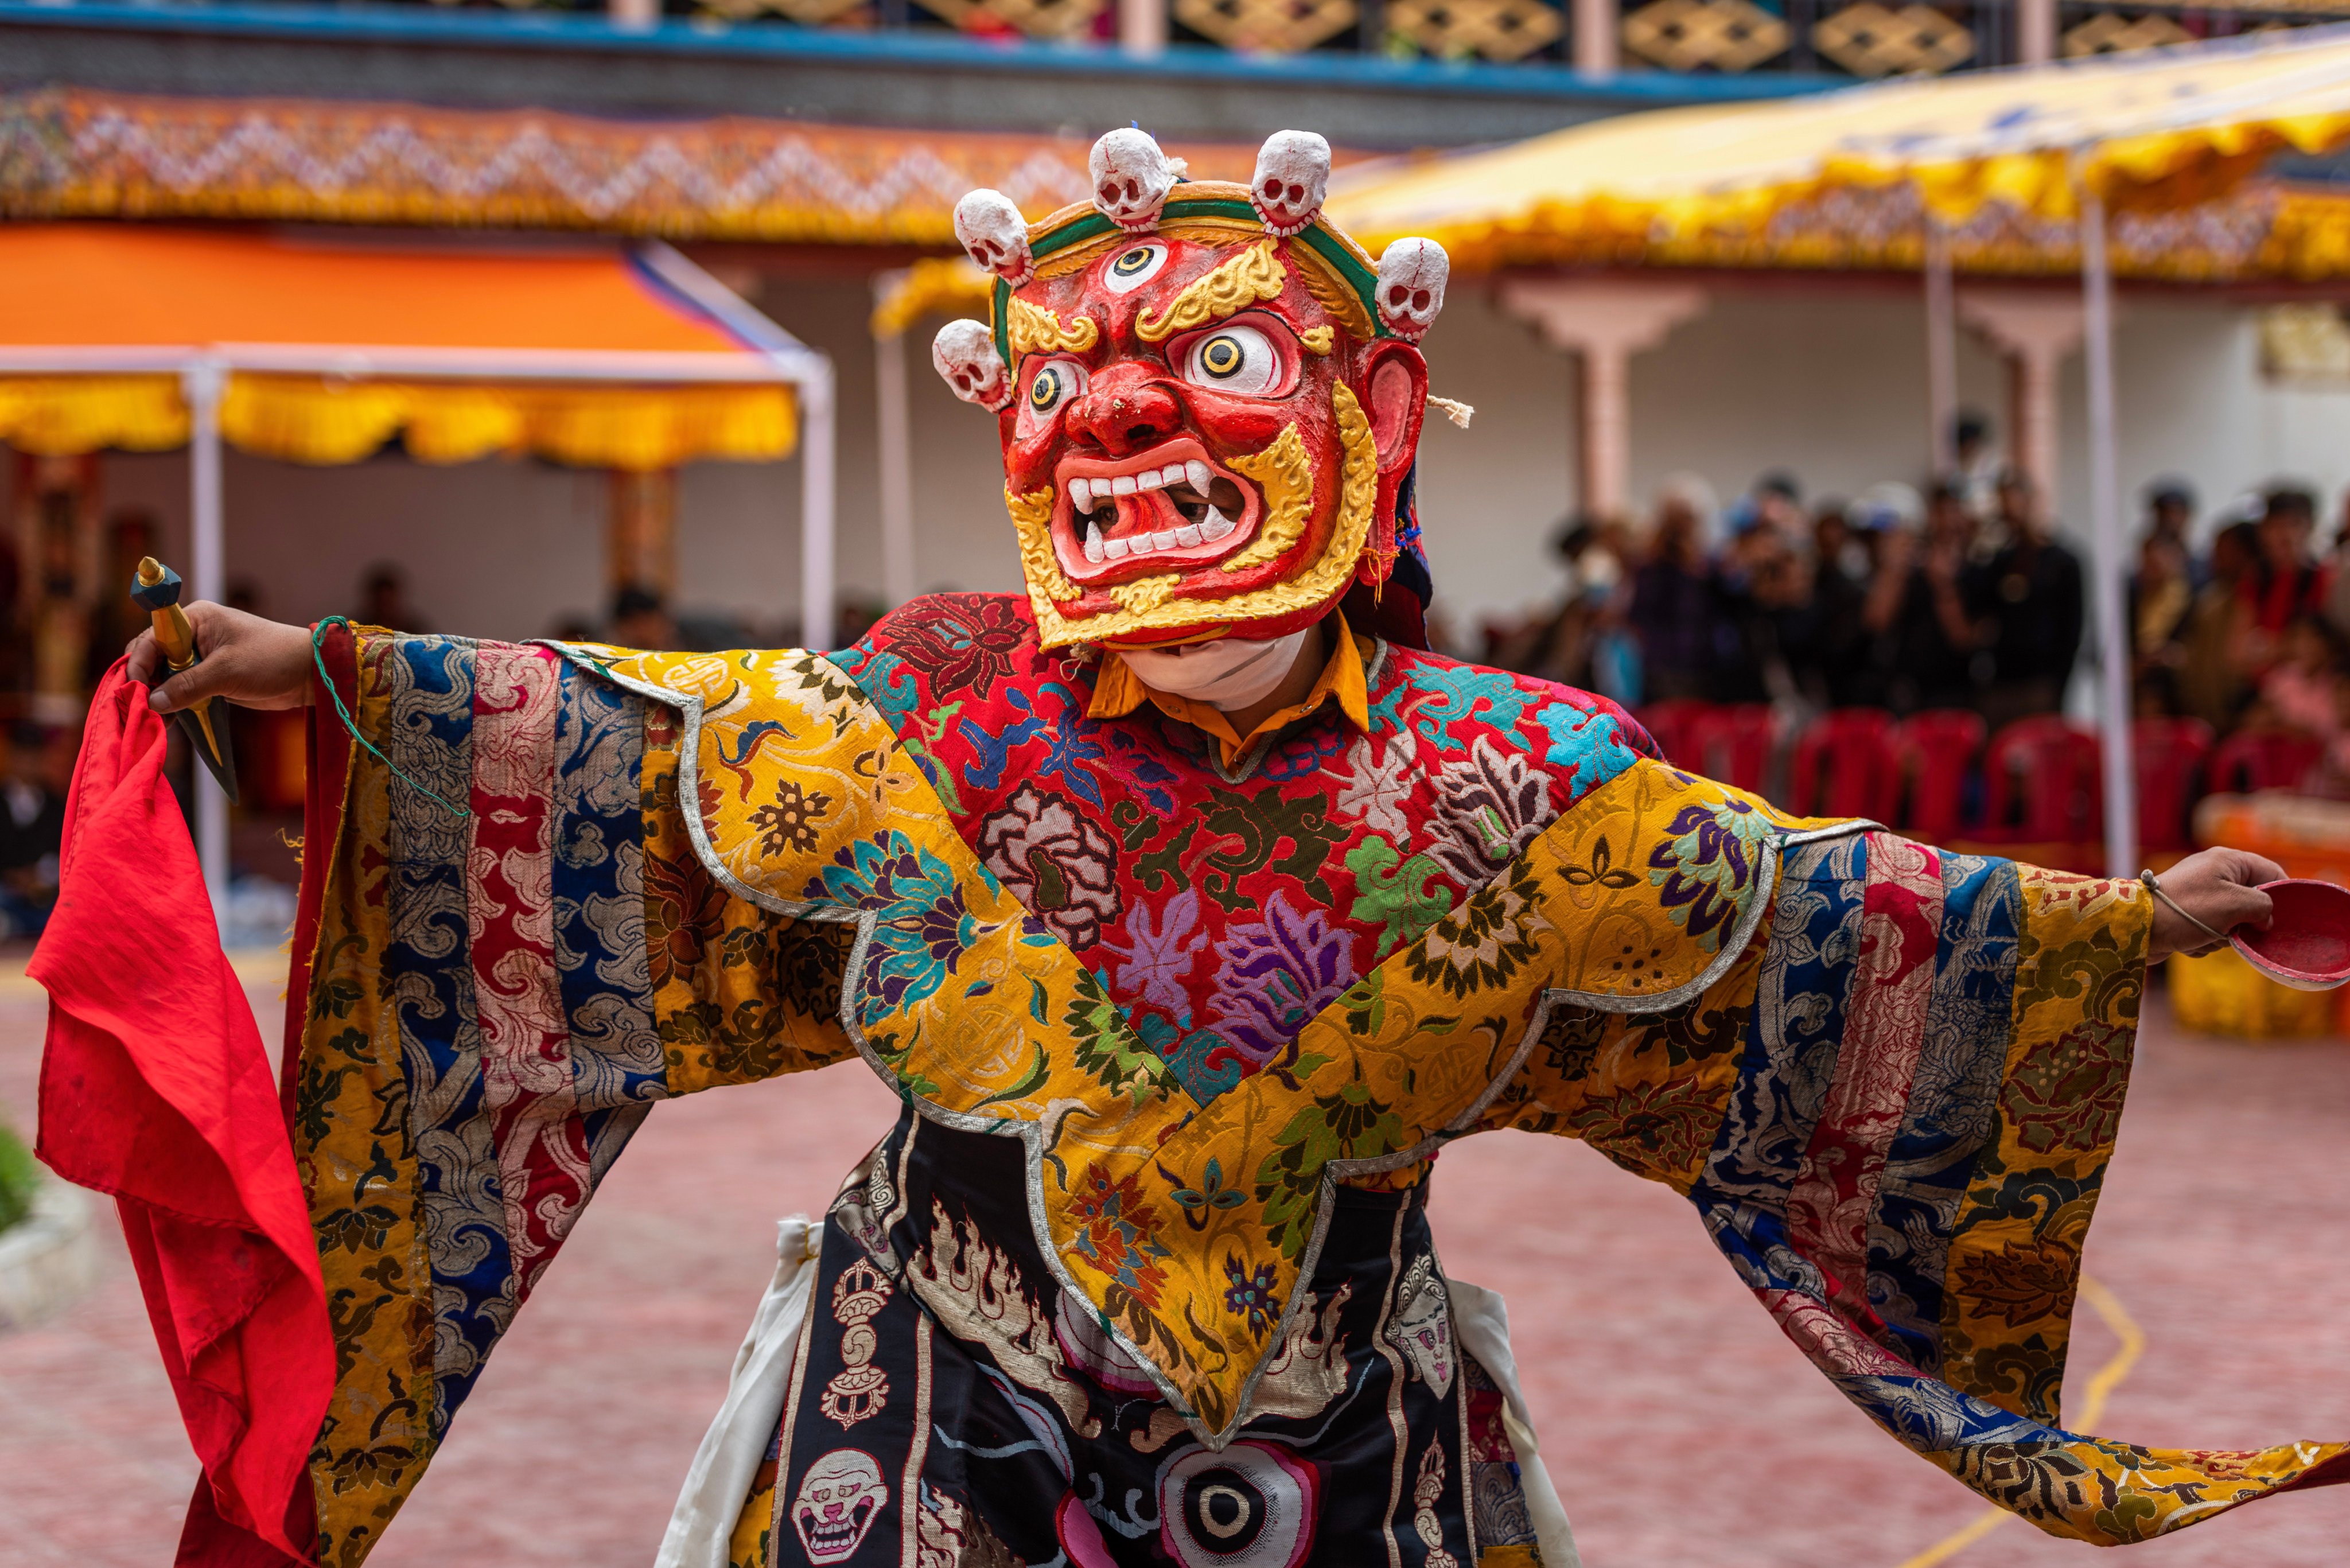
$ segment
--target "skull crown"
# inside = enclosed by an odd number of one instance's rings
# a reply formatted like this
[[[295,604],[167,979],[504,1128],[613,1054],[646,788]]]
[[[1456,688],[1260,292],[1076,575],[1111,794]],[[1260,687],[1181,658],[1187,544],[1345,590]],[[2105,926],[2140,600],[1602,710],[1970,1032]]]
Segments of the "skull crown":
[[[1088,161],[1096,208],[1128,233],[1146,233],[1155,228],[1161,210],[1180,171],[1151,136],[1137,128],[1123,128],[1106,133],[1093,145]]]
[[[1016,204],[1000,192],[982,187],[969,192],[956,203],[952,224],[959,243],[976,265],[1017,289],[1034,276],[1033,258],[1028,240],[1026,222]]]
[[[986,324],[963,317],[945,324],[933,340],[931,359],[935,368],[959,399],[998,412],[1010,402],[1012,392],[1007,371]]]
[[[1383,322],[1399,336],[1416,343],[1427,330],[1443,306],[1450,259],[1439,243],[1422,237],[1397,239],[1385,249],[1378,263],[1376,304]]]
[[[1269,234],[1284,237],[1298,234],[1314,222],[1326,198],[1332,155],[1327,140],[1314,132],[1284,129],[1269,137],[1259,151],[1250,187],[1250,200]]]

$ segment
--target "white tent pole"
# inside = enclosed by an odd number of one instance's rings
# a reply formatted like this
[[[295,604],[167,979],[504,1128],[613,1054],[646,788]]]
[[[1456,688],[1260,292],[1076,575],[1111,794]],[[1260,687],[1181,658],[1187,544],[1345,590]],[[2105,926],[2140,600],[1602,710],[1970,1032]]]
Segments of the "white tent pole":
[[[802,576],[801,640],[804,647],[819,651],[831,649],[834,633],[836,446],[835,384],[829,360],[816,360],[804,369],[798,389],[802,415]]]
[[[191,413],[190,456],[192,535],[192,574],[188,583],[193,598],[220,603],[225,595],[223,453],[220,426],[220,405],[226,383],[225,368],[207,358],[188,364],[182,374],[183,394]],[[224,910],[230,880],[228,798],[202,763],[192,768],[196,822],[196,843],[205,884],[216,915]]]
[[[2116,440],[2116,398],[2112,356],[2112,304],[2106,213],[2101,197],[2083,181],[2080,219],[2091,473],[2092,611],[2098,636],[2107,874],[2123,878],[2136,874],[2135,769],[2128,629],[2122,587],[2124,566]]]
[[[1956,463],[1953,423],[1956,410],[1955,319],[1953,278],[1948,231],[1930,212],[1925,217],[1924,292],[1927,345],[1930,472],[1939,478],[1951,473]]]
[[[875,337],[880,537],[885,596],[892,608],[915,596],[916,566],[911,492],[910,420],[903,330]],[[876,275],[874,286],[877,302],[903,273],[889,272]]]

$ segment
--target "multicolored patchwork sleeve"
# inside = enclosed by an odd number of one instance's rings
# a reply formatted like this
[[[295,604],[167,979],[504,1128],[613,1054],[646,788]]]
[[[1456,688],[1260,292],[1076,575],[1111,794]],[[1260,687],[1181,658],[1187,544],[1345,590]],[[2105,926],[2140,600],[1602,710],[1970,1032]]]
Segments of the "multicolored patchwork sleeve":
[[[1686,1193],[1738,1274],[1804,1353],[1875,1421],[1978,1492],[2055,1534],[2107,1545],[2149,1538],[2282,1489],[2350,1480],[2345,1445],[2305,1443],[2243,1452],[2158,1449],[2064,1431],[2058,1406],[2085,1239],[2119,1124],[2143,987],[2149,908],[2140,887],[1940,852],[1879,831],[1792,837],[1761,929],[1696,999],[1668,1012],[1626,1012],[1554,992],[1538,1044],[1491,1122],[1580,1137],[1627,1168]]]
[[[699,857],[679,800],[682,712],[546,648],[336,631],[321,646],[326,670],[352,722],[347,734],[322,691],[294,994],[301,1000],[299,1055],[287,1065],[288,1105],[322,1261],[338,1355],[338,1384],[312,1459],[323,1563],[357,1568],[413,1486],[490,1354],[652,1102],[681,1093],[825,1065],[852,1054],[837,1015],[852,928],[817,909],[790,917],[723,888]],[[844,681],[834,701],[845,708],[863,701]]]

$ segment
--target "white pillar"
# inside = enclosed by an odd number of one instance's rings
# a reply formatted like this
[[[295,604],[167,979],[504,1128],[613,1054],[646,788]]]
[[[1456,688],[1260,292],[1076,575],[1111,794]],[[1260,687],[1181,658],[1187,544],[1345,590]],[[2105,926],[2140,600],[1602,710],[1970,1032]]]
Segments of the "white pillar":
[[[836,531],[835,501],[836,416],[835,384],[830,360],[809,357],[797,389],[801,420],[802,505],[802,645],[816,652],[830,649],[834,632]]]
[[[1603,81],[1616,74],[1619,66],[1619,23],[1617,0],[1572,0],[1572,64],[1579,73]]]
[[[1958,315],[2007,357],[2014,371],[2014,391],[2009,411],[2014,463],[2033,481],[2044,504],[2052,504],[2059,477],[2059,435],[2058,374],[2063,358],[2080,345],[2084,329],[2082,303],[2071,298],[2022,290],[1970,290],[1956,298]]]
[[[1552,346],[1578,355],[1582,367],[1580,500],[1584,509],[1606,515],[1621,513],[1628,502],[1630,458],[1628,368],[1631,355],[1660,344],[1672,328],[1701,314],[1709,302],[1707,293],[1698,286],[1606,279],[1532,278],[1505,281],[1499,296],[1504,310],[1534,324]]]
[[[1149,57],[1164,53],[1168,40],[1167,0],[1118,0],[1118,20],[1119,43],[1123,52],[1139,57]]]
[[[1923,271],[1927,340],[1929,472],[1938,476],[1949,475],[1955,467],[1954,420],[1957,402],[1953,282],[1948,231],[1929,213],[1925,223],[1926,241]]]
[[[1629,489],[1630,442],[1628,397],[1629,348],[1620,342],[1603,338],[1585,343],[1579,352],[1582,372],[1582,428],[1578,442],[1583,508],[1598,515],[1615,515],[1626,510]]]
[[[895,332],[875,337],[879,522],[885,597],[892,608],[916,596],[916,575],[910,472],[910,427],[904,333]],[[903,274],[887,273],[876,276],[874,286],[877,299]]]
[[[2122,589],[2123,547],[2115,389],[2112,357],[2113,317],[2106,216],[2101,196],[2085,191],[2080,221],[2085,328],[2092,519],[2091,607],[2099,642],[2107,875],[2119,878],[2136,875],[2137,836],[2129,647]]]
[[[2017,0],[2015,13],[2017,58],[2020,64],[2030,65],[2045,64],[2056,58],[2058,29],[2057,0]]]
[[[183,396],[191,412],[190,457],[192,534],[191,570],[186,579],[191,598],[220,603],[225,597],[224,481],[219,411],[227,379],[224,367],[213,360],[192,362],[183,372]],[[230,879],[228,797],[199,759],[191,771],[196,821],[196,845],[206,887],[216,915],[224,909]]]

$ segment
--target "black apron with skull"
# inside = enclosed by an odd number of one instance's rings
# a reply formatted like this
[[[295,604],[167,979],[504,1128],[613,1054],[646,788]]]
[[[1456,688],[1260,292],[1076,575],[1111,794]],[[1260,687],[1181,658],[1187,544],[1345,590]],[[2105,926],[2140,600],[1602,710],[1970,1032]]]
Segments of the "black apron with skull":
[[[1539,1563],[1492,1381],[1456,1347],[1425,1214],[1425,1185],[1403,1193],[1342,1189],[1305,1312],[1259,1383],[1252,1419],[1220,1452],[1202,1446],[1076,1294],[1061,1290],[1038,1253],[1024,1200],[1023,1147],[1014,1139],[949,1130],[908,1115],[853,1176],[827,1219],[816,1280],[773,1456],[758,1487],[775,1500],[763,1556],[776,1568],[1436,1568]]]

